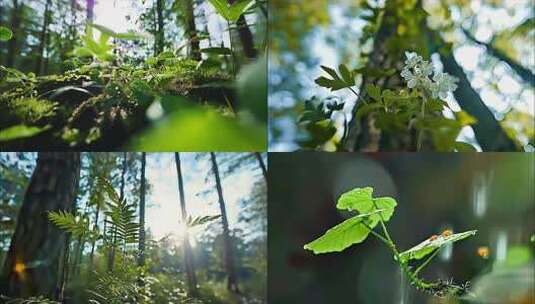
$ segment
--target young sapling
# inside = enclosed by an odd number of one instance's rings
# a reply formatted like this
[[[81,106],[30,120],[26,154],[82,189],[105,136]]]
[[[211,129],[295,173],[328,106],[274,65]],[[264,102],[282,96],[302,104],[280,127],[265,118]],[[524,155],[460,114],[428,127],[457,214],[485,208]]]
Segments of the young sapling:
[[[450,230],[445,230],[439,235],[433,235],[419,244],[405,251],[399,251],[388,231],[386,224],[393,215],[397,202],[392,197],[382,197],[376,198],[372,197],[373,187],[364,188],[356,188],[348,192],[343,193],[339,198],[336,207],[338,209],[357,213],[356,215],[329,229],[324,235],[305,245],[304,249],[310,250],[315,254],[319,254],[343,251],[354,244],[361,243],[371,234],[383,243],[392,251],[394,259],[408,279],[411,285],[420,290],[440,297],[447,296],[458,296],[466,293],[468,284],[456,285],[451,281],[439,280],[435,282],[429,282],[422,279],[417,275],[425,268],[444,246],[467,238],[476,234],[476,229],[460,233],[454,233]],[[417,267],[413,262],[427,258]],[[380,226],[380,231],[375,231],[376,226]]]

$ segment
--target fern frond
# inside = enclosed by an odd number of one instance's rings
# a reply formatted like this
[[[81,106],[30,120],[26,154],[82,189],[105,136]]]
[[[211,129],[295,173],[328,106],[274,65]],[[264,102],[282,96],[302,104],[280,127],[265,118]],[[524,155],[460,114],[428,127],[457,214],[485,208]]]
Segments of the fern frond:
[[[218,219],[222,216],[220,215],[214,215],[210,216],[202,216],[194,217],[188,216],[186,219],[186,226],[189,228],[202,225],[213,221]]]
[[[84,217],[77,217],[72,213],[61,210],[57,212],[52,211],[48,212],[48,219],[57,226],[57,227],[70,233],[77,237],[81,237],[91,232],[91,229],[89,227],[89,221]]]

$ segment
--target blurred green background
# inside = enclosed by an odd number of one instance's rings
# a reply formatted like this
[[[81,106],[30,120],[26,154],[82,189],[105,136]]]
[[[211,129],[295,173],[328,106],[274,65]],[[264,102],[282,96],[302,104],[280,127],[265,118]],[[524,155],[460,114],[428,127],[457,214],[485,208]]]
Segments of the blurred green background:
[[[269,303],[535,303],[535,275],[533,262],[535,223],[535,197],[534,192],[535,153],[486,153],[482,154],[400,153],[359,154],[341,153],[334,155],[323,153],[270,153],[269,158],[270,170],[268,195],[269,199]],[[416,291],[403,283],[398,267],[383,244],[372,238],[351,247],[340,253],[317,255],[303,249],[303,245],[316,238],[349,215],[335,209],[335,202],[340,194],[354,187],[374,186],[374,196],[393,196],[399,203],[387,227],[400,250],[404,250],[447,228],[456,232],[477,229],[478,235],[443,249],[421,275],[427,280],[452,279],[457,283],[470,282],[472,295],[464,299],[439,299]],[[481,250],[489,250],[488,258],[481,256]]]

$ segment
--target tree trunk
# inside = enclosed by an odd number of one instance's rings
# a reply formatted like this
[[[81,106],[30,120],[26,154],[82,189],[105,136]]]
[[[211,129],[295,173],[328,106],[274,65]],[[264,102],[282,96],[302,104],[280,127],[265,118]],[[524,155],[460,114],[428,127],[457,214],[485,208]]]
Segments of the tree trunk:
[[[191,295],[197,295],[197,283],[194,263],[192,251],[189,239],[188,231],[186,230],[183,237],[183,247],[184,261],[186,272],[187,278],[188,290]],[[182,176],[180,156],[178,152],[175,152],[175,160],[177,172],[179,193],[181,210],[181,219],[183,224],[186,224],[187,220],[187,216],[185,196],[183,181]]]
[[[459,80],[458,87],[454,94],[456,100],[461,108],[469,114],[477,119],[477,123],[472,126],[477,140],[483,151],[517,151],[518,149],[513,141],[507,135],[479,95],[472,87],[467,77],[462,68],[455,59],[453,53],[439,55],[444,66],[444,71],[458,78]]]
[[[421,7],[421,1],[418,1],[412,9],[417,22],[422,23],[420,35],[413,37],[396,37],[400,18],[396,15],[399,7],[393,5],[392,1],[387,1],[386,8],[380,26],[374,37],[374,49],[370,56],[365,69],[383,71],[393,68],[397,71],[391,76],[383,76],[375,77],[368,75],[364,75],[356,105],[353,112],[353,119],[349,122],[347,135],[343,143],[344,149],[348,151],[361,151],[365,152],[386,151],[415,150],[416,144],[416,134],[414,130],[406,134],[398,133],[388,133],[376,128],[373,114],[369,115],[358,121],[354,118],[354,114],[362,104],[366,94],[364,89],[369,83],[378,86],[383,90],[388,89],[395,90],[405,86],[400,76],[400,72],[404,64],[403,52],[391,53],[388,49],[388,44],[393,42],[392,38],[401,39],[413,39],[412,44],[424,45],[424,55],[428,55],[438,50],[439,45],[433,45],[433,43],[444,44],[437,33],[431,33],[426,24],[425,13]],[[477,93],[472,88],[463,70],[456,62],[451,52],[446,55],[439,51],[445,71],[460,79],[459,86],[454,95],[462,109],[477,119],[478,123],[472,126],[476,135],[478,142],[485,151],[517,150],[511,140],[507,137],[490,111]]]
[[[155,55],[157,55],[163,52],[164,48],[165,41],[164,30],[164,25],[163,8],[164,10],[163,0],[156,0],[156,4],[157,24],[157,30],[155,42]]]
[[[189,44],[188,55],[191,59],[199,61],[201,60],[200,46],[200,42],[197,33],[195,21],[194,6],[192,0],[185,0],[186,22],[186,30],[189,40]]]
[[[17,53],[17,49],[18,39],[22,34],[21,27],[20,29],[21,23],[21,14],[23,3],[21,3],[17,0],[12,0],[11,24],[10,26],[13,33],[13,37],[8,41],[8,47],[6,61],[6,67],[14,67],[15,61],[15,57]]]
[[[33,173],[18,216],[17,224],[3,269],[1,284],[2,294],[12,297],[26,297],[42,295],[54,299],[60,273],[61,257],[65,247],[67,234],[48,220],[48,211],[71,211],[77,194],[80,171],[80,153],[73,153],[42,152],[38,154],[37,165]]]
[[[112,233],[111,237],[112,239],[112,245],[109,252],[108,257],[108,263],[107,267],[108,271],[113,271],[114,265],[115,255],[117,243],[117,237],[115,227]],[[120,193],[119,197],[122,202],[124,199],[125,177],[126,172],[127,168],[127,153],[123,151],[123,160],[121,176],[120,185]]]
[[[93,264],[94,260],[94,253],[96,242],[96,240],[92,240],[90,256],[90,267],[88,268],[92,269]],[[100,211],[100,205],[98,202],[96,207],[95,214],[95,218],[94,227],[96,228],[98,227],[98,223]]]
[[[44,12],[43,23],[41,30],[40,36],[40,40],[36,61],[35,72],[36,76],[41,74],[44,51],[46,47],[48,39],[47,38],[48,29],[50,18],[50,12],[51,0],[47,0],[46,3]]]
[[[138,261],[138,266],[145,266],[145,191],[146,187],[145,182],[145,175],[146,157],[146,153],[142,151],[141,166],[141,177],[140,194],[139,219],[140,217],[139,240],[139,244],[138,248],[139,252]]]
[[[243,48],[244,55],[248,58],[257,58],[257,51],[254,44],[254,38],[252,33],[248,25],[244,16],[243,15],[239,17],[236,23],[237,28],[239,37]],[[228,3],[232,5],[237,0],[228,0]]]
[[[258,161],[260,167],[264,176],[264,177],[267,184],[267,169],[265,164],[264,163],[262,156],[259,152],[255,152],[254,154]]]
[[[88,23],[92,23],[94,19],[94,12],[95,0],[87,0],[86,3],[86,19]]]
[[[230,235],[223,193],[219,172],[219,170],[215,154],[216,153],[210,152],[211,160],[216,183],[216,187],[218,195],[222,221],[223,229],[223,234],[224,258],[225,268],[228,276],[227,281],[227,289],[232,292],[236,293],[240,293],[238,286],[233,256],[233,250]]]

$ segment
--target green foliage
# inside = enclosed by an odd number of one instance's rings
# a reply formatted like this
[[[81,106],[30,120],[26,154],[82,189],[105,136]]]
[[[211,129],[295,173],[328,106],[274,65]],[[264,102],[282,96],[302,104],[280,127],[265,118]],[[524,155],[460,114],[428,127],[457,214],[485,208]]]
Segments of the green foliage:
[[[238,121],[231,117],[226,117],[219,112],[207,107],[197,106],[186,103],[182,98],[171,96],[165,96],[159,99],[162,105],[171,109],[176,106],[181,111],[174,111],[165,119],[151,129],[138,136],[132,141],[131,146],[134,150],[153,151],[248,151],[265,150],[266,145],[265,128],[254,124]],[[180,134],[180,136],[170,140],[169,134]]]
[[[407,276],[411,284],[417,288],[438,296],[458,295],[466,290],[465,286],[457,286],[450,282],[445,282],[440,280],[435,283],[426,282],[418,277],[418,273],[433,259],[440,249],[447,245],[467,238],[476,234],[475,230],[454,234],[447,230],[441,236],[434,236],[406,251],[399,253],[387,230],[386,224],[392,216],[397,203],[393,198],[387,197],[373,198],[373,187],[356,188],[341,195],[338,200],[336,209],[352,212],[356,211],[358,214],[331,228],[321,237],[305,245],[304,249],[310,250],[315,254],[339,252],[354,244],[363,242],[371,234],[376,237],[391,250],[395,260],[401,269]],[[409,266],[409,262],[420,259],[429,256],[421,265],[414,270]],[[379,223],[382,230],[382,234],[373,230]]]
[[[60,302],[50,300],[43,296],[39,296],[27,298],[9,298],[4,296],[0,296],[0,299],[4,301],[3,303],[8,304],[60,304]]]
[[[74,237],[81,238],[87,235],[96,233],[90,229],[89,225],[90,225],[88,217],[76,216],[72,213],[61,210],[57,212],[48,212],[48,219],[57,226],[61,229],[71,233]]]
[[[117,240],[120,244],[131,244],[139,242],[139,232],[140,226],[137,220],[135,204],[128,204],[125,199],[121,199],[109,181],[101,177],[99,184],[103,189],[107,195],[108,199],[107,205],[107,209],[104,213],[108,216],[108,230],[107,234],[108,236],[112,235],[115,239],[113,241],[114,245]]]
[[[0,26],[0,41],[6,41],[10,40],[13,36],[13,32],[10,29],[3,26]]]
[[[214,7],[218,13],[220,15],[226,20],[230,22],[236,22],[239,18],[242,15],[254,5],[255,1],[253,0],[238,0],[231,4],[226,0],[209,0]]]
[[[50,126],[40,127],[29,126],[23,125],[15,125],[2,130],[0,130],[0,142],[5,141],[9,141],[21,139],[28,138],[38,135],[50,129]]]
[[[388,197],[372,198],[373,188],[367,187],[365,188],[356,188],[341,195],[336,206],[338,210],[357,211],[359,214],[330,229],[320,238],[304,246],[305,249],[312,250],[315,254],[333,252],[339,252],[356,243],[360,243],[366,239],[372,229],[380,222],[381,218],[386,223],[392,215],[397,204],[395,200]]]
[[[116,58],[115,57],[112,52],[114,45],[109,42],[110,38],[114,38],[126,40],[136,40],[141,38],[141,36],[133,32],[123,33],[117,33],[106,27],[95,24],[88,24],[86,27],[85,34],[80,37],[84,45],[73,50],[73,54],[78,57],[92,57],[103,62],[112,61]],[[100,33],[100,37],[96,40],[93,29],[97,29]]]
[[[188,216],[186,219],[186,225],[189,229],[194,227],[203,225],[214,221],[220,218],[222,216],[220,215],[216,215],[212,216],[202,216],[194,217]]]
[[[354,71],[350,71],[343,63],[339,67],[339,75],[334,69],[324,66],[320,67],[332,77],[329,78],[322,76],[316,79],[314,82],[320,86],[330,89],[331,91],[335,91],[340,90],[345,88],[349,88],[355,85],[355,76],[357,75]]]
[[[419,244],[399,254],[400,262],[404,263],[413,260],[418,260],[423,258],[434,252],[434,251],[452,243],[465,239],[476,234],[477,230],[472,230],[464,232],[448,235],[440,235],[435,238],[431,238],[427,239]]]

